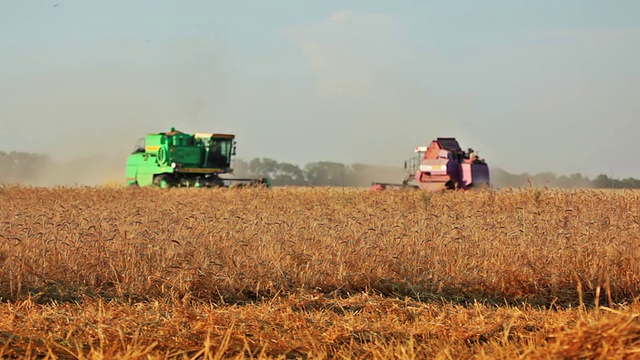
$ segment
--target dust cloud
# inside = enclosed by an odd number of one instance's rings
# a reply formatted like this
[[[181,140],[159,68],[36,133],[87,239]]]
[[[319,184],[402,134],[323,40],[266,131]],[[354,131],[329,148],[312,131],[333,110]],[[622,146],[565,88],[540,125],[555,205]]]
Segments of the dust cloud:
[[[113,131],[105,131],[100,134],[76,135],[70,137],[63,143],[57,144],[51,151],[57,155],[54,159],[55,164],[44,172],[44,179],[46,185],[105,185],[124,184],[125,174],[125,168],[127,157],[133,149],[137,138],[142,137],[146,134],[138,130],[137,132]]]
[[[41,156],[41,154],[32,154],[26,153],[25,162],[21,168],[14,166],[13,173],[9,175],[7,182],[33,186],[106,186],[121,185],[125,183],[125,168],[127,157],[132,151],[137,138],[135,133],[125,132],[104,131],[99,133],[85,134],[75,134],[52,146],[44,152],[44,158],[40,158],[36,161],[29,161],[31,157]]]
[[[353,185],[359,187],[368,187],[374,182],[384,183],[401,184],[403,180],[407,178],[408,174],[405,169],[387,166],[369,166],[364,170],[353,175]]]
[[[67,56],[89,60],[79,65],[55,52],[48,55],[53,59],[49,65],[36,61],[23,63],[23,68],[32,70],[30,75],[10,76],[0,90],[11,88],[0,100],[0,118],[3,122],[2,126],[0,150],[5,153],[16,152],[46,156],[48,160],[28,169],[17,169],[10,177],[10,182],[36,186],[112,185],[125,183],[126,161],[137,140],[147,134],[167,131],[172,127],[187,132],[218,130],[211,123],[220,119],[214,110],[223,96],[225,85],[225,67],[216,60],[225,52],[215,45],[196,38],[174,43],[144,47],[129,41],[100,48],[72,49]],[[158,63],[146,67],[138,65],[152,59],[160,59]],[[18,58],[9,63],[18,64]],[[225,129],[233,130],[231,126],[226,125]],[[167,58],[166,53],[176,54]]]

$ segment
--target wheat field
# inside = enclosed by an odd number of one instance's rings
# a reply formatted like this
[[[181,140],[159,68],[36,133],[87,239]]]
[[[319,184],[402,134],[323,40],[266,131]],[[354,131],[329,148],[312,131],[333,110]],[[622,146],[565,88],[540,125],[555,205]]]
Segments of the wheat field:
[[[43,188],[0,186],[0,356],[27,358],[260,358],[436,358],[632,358],[640,356],[640,307],[636,298],[640,291],[640,193],[590,190],[563,191],[546,189],[492,190],[430,194],[414,191],[371,192],[354,189],[320,188],[226,189],[139,189],[99,187]]]

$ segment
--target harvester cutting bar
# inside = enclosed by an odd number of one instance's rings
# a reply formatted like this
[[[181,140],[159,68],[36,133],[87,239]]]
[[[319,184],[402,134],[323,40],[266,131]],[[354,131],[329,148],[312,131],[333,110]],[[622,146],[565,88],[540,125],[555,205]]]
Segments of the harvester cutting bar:
[[[269,180],[266,178],[223,178],[222,180],[225,184],[225,186],[230,187],[271,187]]]
[[[372,184],[370,188],[372,190],[376,190],[397,189],[417,189],[420,188],[416,185],[404,183],[403,184],[391,183],[372,182]]]

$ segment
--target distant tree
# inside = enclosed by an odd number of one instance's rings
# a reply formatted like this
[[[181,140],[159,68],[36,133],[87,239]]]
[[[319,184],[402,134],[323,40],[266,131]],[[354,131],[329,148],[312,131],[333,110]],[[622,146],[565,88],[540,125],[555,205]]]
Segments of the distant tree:
[[[579,173],[575,173],[569,176],[563,175],[558,177],[555,182],[555,186],[561,188],[587,188],[592,187],[592,181],[586,177]]]
[[[302,170],[299,166],[287,163],[279,163],[276,168],[276,172],[273,176],[273,180],[272,183],[276,186],[286,186],[288,185],[299,186],[308,185]]]
[[[259,177],[267,177],[271,178],[277,171],[278,161],[268,158],[253,158],[249,163],[249,175]]]
[[[579,173],[575,173],[570,176],[571,183],[571,187],[580,188],[587,188],[592,187],[592,181],[587,177]]]
[[[616,184],[615,185],[615,181],[604,174],[599,174],[592,182],[592,186],[596,188],[614,188]]]
[[[619,188],[635,189],[640,188],[640,180],[632,178],[625,178],[619,182]]]
[[[592,186],[596,188],[623,189],[622,188],[636,189],[640,188],[640,179],[637,179],[629,177],[622,180],[611,178],[604,174],[600,174],[591,182]]]
[[[234,172],[236,176],[243,177],[249,176],[249,163],[246,161],[240,158],[236,158],[235,161],[234,168]]]
[[[573,182],[571,178],[565,175],[560,175],[556,180],[555,185],[560,188],[569,188],[573,187]]]
[[[287,186],[292,185],[301,186],[307,184],[303,171],[296,165],[285,163],[281,163],[269,158],[253,158],[248,164],[248,176],[265,177],[269,178],[273,186]]]
[[[348,170],[344,164],[335,162],[322,161],[305,164],[304,173],[307,180],[310,185],[321,186],[347,186],[344,182],[345,174]]]

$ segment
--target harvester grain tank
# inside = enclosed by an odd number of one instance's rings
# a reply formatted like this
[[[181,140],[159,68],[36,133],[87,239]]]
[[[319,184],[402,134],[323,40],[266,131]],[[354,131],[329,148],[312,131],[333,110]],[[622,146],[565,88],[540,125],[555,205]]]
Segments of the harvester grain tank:
[[[373,182],[371,189],[376,190],[382,190],[388,188],[415,188],[430,192],[448,189],[468,189],[474,187],[484,187],[490,185],[490,177],[488,164],[482,159],[470,148],[466,151],[462,150],[456,138],[436,138],[428,147],[420,146],[415,149],[416,157],[410,159],[405,162],[405,168],[409,174],[402,184],[379,183]]]
[[[231,134],[203,133],[187,134],[172,128],[168,132],[154,133],[138,140],[133,151],[128,157],[126,168],[126,185],[131,186],[156,186],[164,188],[176,186],[199,187],[263,186],[269,186],[269,180],[265,178],[242,178],[224,177],[220,175],[233,173],[232,163],[236,148],[235,135]]]

